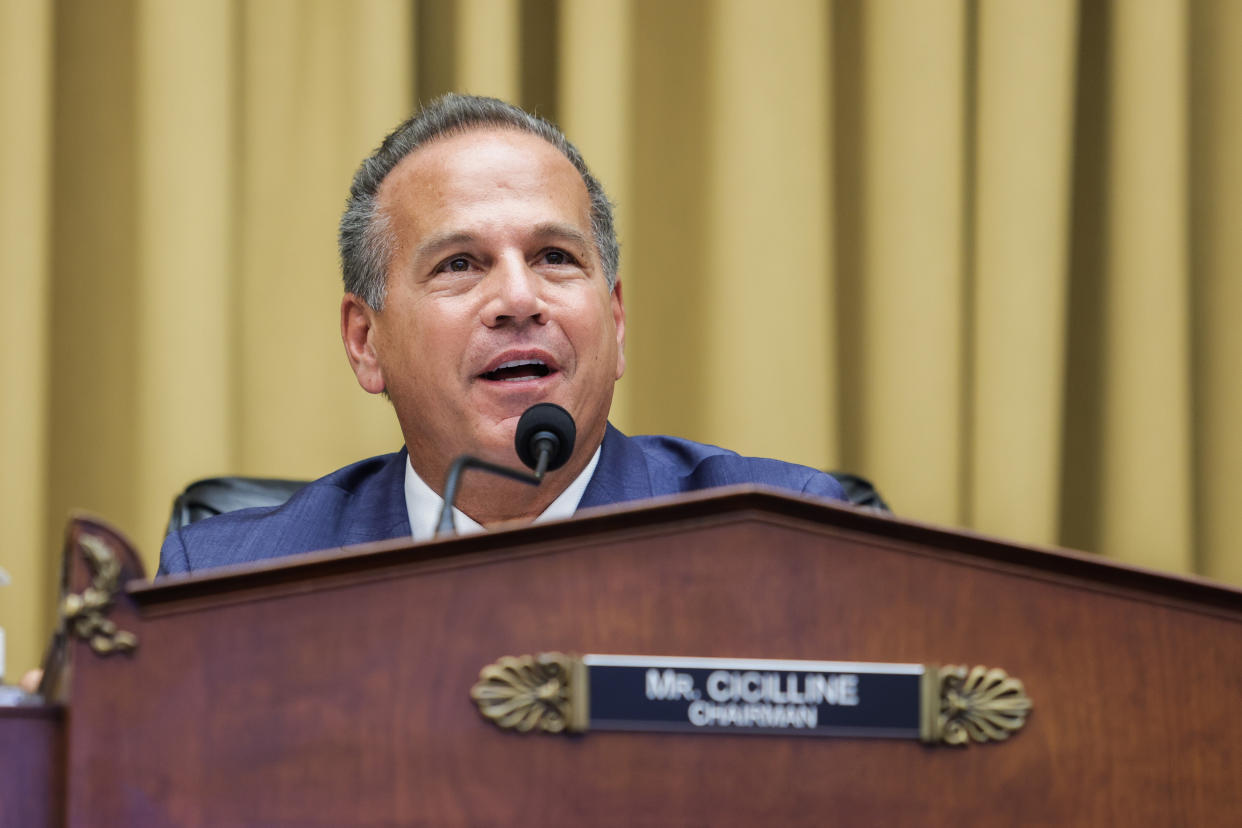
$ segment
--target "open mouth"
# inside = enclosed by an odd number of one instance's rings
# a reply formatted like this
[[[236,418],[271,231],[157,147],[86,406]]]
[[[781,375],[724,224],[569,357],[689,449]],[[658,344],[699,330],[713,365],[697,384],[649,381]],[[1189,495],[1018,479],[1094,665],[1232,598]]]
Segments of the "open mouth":
[[[518,381],[542,378],[547,376],[554,371],[541,360],[531,359],[529,360],[516,360],[505,363],[492,370],[481,374],[482,378],[492,381]]]

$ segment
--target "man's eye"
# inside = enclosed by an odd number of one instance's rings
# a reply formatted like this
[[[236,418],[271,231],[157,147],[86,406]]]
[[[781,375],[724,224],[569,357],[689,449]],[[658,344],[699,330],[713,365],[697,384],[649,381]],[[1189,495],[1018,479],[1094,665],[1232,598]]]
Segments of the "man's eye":
[[[572,262],[572,258],[565,252],[561,250],[549,250],[543,255],[548,264],[557,265],[568,264]]]
[[[458,257],[448,261],[444,267],[445,270],[453,272],[465,272],[469,270],[470,264],[468,260],[462,257]]]

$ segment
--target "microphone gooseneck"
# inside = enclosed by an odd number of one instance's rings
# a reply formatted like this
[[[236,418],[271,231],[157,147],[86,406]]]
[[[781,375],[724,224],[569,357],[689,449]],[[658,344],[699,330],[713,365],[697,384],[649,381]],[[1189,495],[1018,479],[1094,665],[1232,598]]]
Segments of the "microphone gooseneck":
[[[492,463],[470,455],[461,455],[453,461],[446,476],[443,505],[437,525],[436,536],[456,532],[452,511],[462,475],[467,468],[483,470],[532,485],[538,485],[547,471],[553,471],[563,466],[572,455],[576,434],[576,428],[572,417],[563,407],[550,403],[539,403],[527,409],[519,419],[515,432],[515,448],[519,457],[534,473]]]

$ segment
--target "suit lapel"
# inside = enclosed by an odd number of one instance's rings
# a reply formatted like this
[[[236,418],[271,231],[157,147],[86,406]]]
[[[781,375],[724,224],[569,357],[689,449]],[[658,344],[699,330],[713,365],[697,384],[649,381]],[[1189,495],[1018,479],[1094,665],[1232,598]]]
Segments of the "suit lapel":
[[[652,488],[645,455],[636,444],[609,423],[602,444],[600,460],[579,504],[579,509],[652,497]]]
[[[407,453],[404,448],[395,454],[389,456],[381,470],[352,493],[347,509],[344,544],[347,545],[410,536],[410,527],[404,487]]]

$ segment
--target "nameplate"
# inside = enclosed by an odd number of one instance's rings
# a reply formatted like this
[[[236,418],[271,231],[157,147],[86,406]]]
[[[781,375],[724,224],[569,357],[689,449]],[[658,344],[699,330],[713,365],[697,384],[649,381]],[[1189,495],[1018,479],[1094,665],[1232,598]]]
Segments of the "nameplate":
[[[876,737],[919,738],[922,665],[737,659],[643,657],[608,655],[584,655],[589,677],[589,725],[590,729],[771,733]]]
[[[546,653],[516,657],[507,656],[484,668],[470,694],[484,717],[503,729],[525,732],[651,731],[920,739],[924,742],[954,744],[1003,740],[1023,726],[1031,705],[1020,681],[995,668],[896,663],[712,658],[591,654],[579,656]]]

